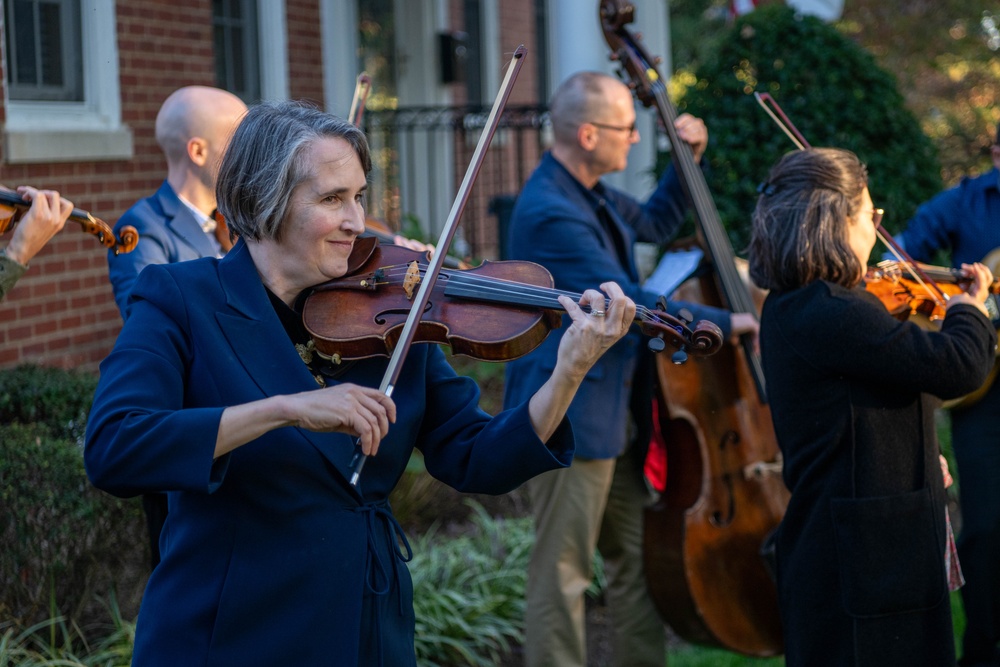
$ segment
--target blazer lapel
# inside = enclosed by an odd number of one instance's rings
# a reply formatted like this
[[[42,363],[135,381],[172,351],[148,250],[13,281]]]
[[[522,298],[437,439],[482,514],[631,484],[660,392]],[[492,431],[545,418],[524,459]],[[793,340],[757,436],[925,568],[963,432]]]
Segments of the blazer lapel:
[[[638,279],[637,271],[634,260],[632,245],[629,240],[631,236],[617,212],[606,198],[600,197],[601,204],[597,214],[606,223],[602,225],[610,238],[623,267],[634,280]]]
[[[190,247],[200,257],[215,257],[218,253],[202,227],[200,222],[188,206],[183,203],[170,185],[164,182],[157,194],[162,209],[166,217],[165,224],[172,234],[182,242]]]
[[[576,207],[581,211],[593,211],[592,222],[606,237],[625,271],[634,279],[639,279],[635,264],[632,245],[630,241],[632,237],[620,217],[604,194],[604,186],[601,182],[592,190],[588,190],[560,163],[550,153],[546,153],[543,159],[551,162],[550,167],[561,190],[567,193],[576,200]]]
[[[294,348],[271,305],[245,242],[241,240],[219,263],[219,276],[229,309],[218,312],[216,318],[220,328],[231,346],[236,358],[263,394],[269,396],[298,393],[318,388],[314,378]],[[318,433],[295,427],[297,432],[319,450],[346,480],[350,480],[351,472],[349,465],[353,452],[353,439],[345,434],[333,433]]]

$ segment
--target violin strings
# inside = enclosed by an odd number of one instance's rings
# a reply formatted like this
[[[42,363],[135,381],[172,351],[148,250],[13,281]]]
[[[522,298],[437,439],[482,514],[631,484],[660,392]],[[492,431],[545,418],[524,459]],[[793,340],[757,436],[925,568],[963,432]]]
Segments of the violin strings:
[[[439,274],[456,284],[476,287],[481,293],[499,296],[509,296],[511,300],[520,297],[551,300],[553,308],[562,308],[555,297],[563,294],[577,303],[583,295],[569,291],[542,287],[500,278],[490,278],[466,274],[462,272],[444,270]],[[409,273],[408,265],[391,265],[380,268],[383,279],[377,284],[397,284],[403,282]],[[636,319],[671,326],[659,317],[656,312],[644,306],[637,304]],[[422,278],[426,265],[418,264]]]
[[[877,228],[876,233],[878,237],[897,259],[899,264],[901,264],[913,278],[939,306],[945,306],[945,301],[938,297],[932,289],[928,286],[910,261],[907,261],[897,249],[896,245],[888,242],[882,233],[881,228]],[[942,297],[947,298],[942,292]]]

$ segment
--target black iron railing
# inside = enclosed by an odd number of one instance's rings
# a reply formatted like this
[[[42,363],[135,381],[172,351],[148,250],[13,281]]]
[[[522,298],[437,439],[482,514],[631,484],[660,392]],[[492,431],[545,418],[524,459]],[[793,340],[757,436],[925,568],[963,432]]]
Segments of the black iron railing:
[[[453,199],[464,176],[490,111],[489,107],[477,105],[453,107],[415,107],[365,112],[364,125],[371,146],[374,165],[369,192],[369,214],[385,221],[393,229],[435,240],[453,206]],[[507,106],[502,114],[499,125],[460,221],[460,235],[453,244],[458,253],[478,259],[494,259],[504,256],[506,226],[514,199],[540,158],[548,131],[548,115],[542,106]]]

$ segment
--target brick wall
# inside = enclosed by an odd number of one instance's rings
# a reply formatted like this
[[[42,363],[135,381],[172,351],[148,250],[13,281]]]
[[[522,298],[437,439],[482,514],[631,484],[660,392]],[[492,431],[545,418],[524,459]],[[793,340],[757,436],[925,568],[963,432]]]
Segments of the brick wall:
[[[0,181],[9,186],[27,184],[59,190],[79,208],[86,210],[113,226],[118,217],[138,199],[154,191],[165,176],[165,164],[154,137],[155,116],[163,100],[176,88],[191,84],[214,85],[214,65],[211,22],[211,3],[206,0],[120,0],[117,4],[117,23],[123,122],[133,131],[135,154],[132,160],[24,165],[0,164]],[[0,305],[0,369],[24,363],[95,369],[111,348],[121,324],[108,279],[106,253],[95,238],[82,232],[80,226],[72,222],[32,260],[28,272]]]
[[[22,165],[5,164],[0,145],[0,182],[10,186],[27,184],[59,190],[76,204],[113,226],[120,215],[138,199],[153,193],[165,176],[165,163],[154,137],[155,116],[163,100],[175,89],[190,84],[213,85],[215,81],[210,0],[119,0],[116,4],[122,119],[134,135],[134,157],[130,160]],[[94,369],[111,349],[121,324],[107,275],[106,252],[95,238],[82,232],[79,224],[71,223],[32,260],[29,271],[0,304],[0,369],[26,363]],[[286,0],[290,89],[291,98],[312,100],[321,105],[324,98],[319,0]],[[501,43],[508,56],[519,42],[527,44],[530,59],[535,51],[533,0],[505,0],[501,2]],[[536,102],[534,64],[524,67],[511,100],[515,103]],[[494,221],[486,211],[487,201],[473,204],[478,219],[493,227]],[[450,6],[456,29],[461,29],[462,12],[457,1]],[[0,123],[7,115],[0,95]],[[463,173],[468,161],[466,156],[457,163]],[[498,151],[494,157],[509,163],[509,157]],[[534,155],[526,160],[533,165]]]
[[[320,28],[319,0],[286,0],[290,95],[291,99],[310,100],[322,108],[324,99],[322,55],[322,42]]]

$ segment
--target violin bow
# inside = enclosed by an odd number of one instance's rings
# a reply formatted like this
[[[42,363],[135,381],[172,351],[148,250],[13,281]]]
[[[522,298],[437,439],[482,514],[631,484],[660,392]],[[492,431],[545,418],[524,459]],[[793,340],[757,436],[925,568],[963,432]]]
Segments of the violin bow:
[[[897,259],[937,303],[942,306],[949,298],[933,279],[929,277],[898,243],[883,229],[880,219],[875,229],[877,236],[896,257]],[[786,115],[778,104],[769,93],[761,93],[754,91],[754,97],[764,110],[797,147],[801,151],[812,147]]]
[[[372,81],[369,75],[363,72],[358,75],[351,105],[348,117],[349,122],[355,126],[360,128],[365,109],[366,102],[372,89]]]
[[[431,290],[440,272],[448,249],[457,229],[457,223],[463,212],[475,180],[484,161],[485,153],[495,133],[502,113],[522,64],[527,49],[520,44],[514,52],[486,123],[454,202],[422,280],[397,343],[392,353],[379,390],[387,396],[391,397],[405,357],[414,339],[418,322],[430,298]],[[352,473],[349,484],[356,487],[367,456],[362,452],[359,438],[355,445],[355,450],[351,463]]]

